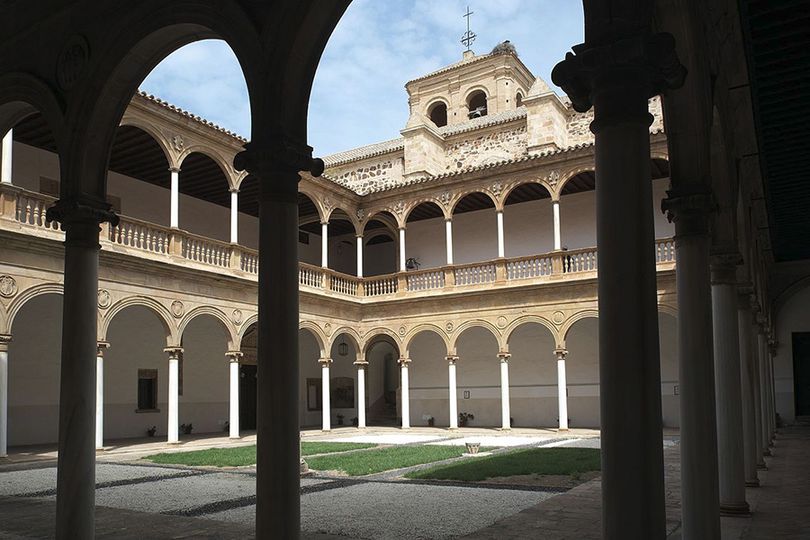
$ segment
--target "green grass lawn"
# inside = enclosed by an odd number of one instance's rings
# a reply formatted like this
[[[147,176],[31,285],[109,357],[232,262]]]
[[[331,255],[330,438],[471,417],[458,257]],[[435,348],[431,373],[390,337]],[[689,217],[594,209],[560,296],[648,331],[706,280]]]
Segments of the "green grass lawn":
[[[195,451],[171,453],[163,453],[145,457],[146,460],[161,464],[173,464],[193,466],[203,466],[232,467],[254,465],[256,461],[256,445],[231,448],[218,448]],[[376,444],[356,443],[310,442],[302,442],[302,455],[307,456],[316,454],[340,452],[351,450],[364,449],[376,447]]]
[[[414,446],[394,446],[380,449],[341,455],[315,457],[306,461],[310,469],[323,471],[330,470],[335,470],[344,472],[350,476],[357,476],[370,474],[457,457],[466,452],[466,448],[462,446],[418,445]]]
[[[438,466],[406,474],[406,478],[419,479],[431,479],[469,481],[480,481],[489,478],[531,474],[546,475],[568,475],[576,479],[581,473],[601,470],[600,453],[599,449],[581,448],[534,448],[478,458],[471,458],[460,462]]]

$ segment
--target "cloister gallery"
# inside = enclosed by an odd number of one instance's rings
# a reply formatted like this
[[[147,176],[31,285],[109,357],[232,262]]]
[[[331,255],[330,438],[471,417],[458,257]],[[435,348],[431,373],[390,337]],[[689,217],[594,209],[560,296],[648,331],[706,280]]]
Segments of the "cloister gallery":
[[[3,136],[0,207],[0,456],[11,447],[58,442],[57,537],[93,537],[95,450],[109,441],[153,434],[174,443],[190,424],[195,433],[257,431],[256,528],[258,538],[296,538],[299,533],[299,428],[341,424],[458,427],[460,413],[470,413],[476,426],[600,427],[602,451],[602,528],[606,538],[664,538],[662,426],[680,428],[682,537],[719,538],[719,512],[746,513],[745,484],[753,485],[776,428],[777,413],[785,423],[809,413],[807,389],[793,373],[794,360],[807,353],[808,247],[805,186],[797,183],[798,140],[778,138],[787,124],[803,121],[782,108],[781,92],[790,87],[768,61],[772,46],[795,38],[778,21],[751,35],[753,21],[774,16],[763,1],[585,1],[585,41],[556,66],[551,78],[568,96],[560,96],[528,69],[508,42],[406,83],[410,117],[399,138],[316,159],[307,143],[307,103],[319,57],[349,1],[191,2],[181,4],[145,1],[110,10],[99,2],[4,3],[0,20],[0,132]],[[250,141],[152,96],[136,92],[137,85],[171,50],[206,37],[226,40],[244,69],[253,126]],[[761,110],[781,119],[775,129]]]

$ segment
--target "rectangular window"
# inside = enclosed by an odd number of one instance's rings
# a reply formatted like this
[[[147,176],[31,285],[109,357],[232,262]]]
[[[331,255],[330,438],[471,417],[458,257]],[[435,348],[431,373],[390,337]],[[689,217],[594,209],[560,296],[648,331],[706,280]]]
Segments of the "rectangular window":
[[[153,369],[138,369],[138,410],[157,410],[157,370]]]
[[[310,243],[309,235],[307,232],[301,231],[299,229],[299,243],[301,243],[307,245]]]
[[[322,378],[306,378],[306,388],[307,410],[310,411],[322,411]]]

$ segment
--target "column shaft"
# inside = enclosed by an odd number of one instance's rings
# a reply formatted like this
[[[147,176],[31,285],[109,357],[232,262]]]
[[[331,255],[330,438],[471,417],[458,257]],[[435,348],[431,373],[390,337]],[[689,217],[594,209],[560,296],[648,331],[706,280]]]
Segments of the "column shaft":
[[[239,389],[240,383],[240,365],[239,360],[242,355],[240,352],[234,352],[229,355],[229,438],[240,439],[240,412]]]
[[[708,232],[709,197],[705,193],[672,195],[667,201],[668,209],[674,217],[676,232],[675,238],[677,271],[676,280],[678,308],[678,351],[680,392],[682,525],[684,539],[720,539],[718,458],[717,453],[717,430],[713,360],[712,305],[709,264],[710,238]]]
[[[757,470],[757,458],[758,448],[756,430],[756,417],[753,364],[752,337],[752,316],[750,306],[750,293],[741,290],[738,293],[737,314],[739,338],[741,381],[742,394],[741,398],[743,417],[743,443],[745,478],[746,486],[753,487],[759,486]]]
[[[363,278],[363,236],[361,235],[356,237],[356,241],[357,247],[356,246],[357,254],[357,269],[356,273],[358,277]]]
[[[179,228],[179,169],[171,169],[170,200],[170,227],[175,228]]]
[[[108,345],[107,343],[99,343],[97,348],[96,367],[96,407],[95,430],[95,441],[97,450],[103,448],[104,414],[104,364],[103,359],[104,351]]]
[[[320,360],[322,372],[322,431],[331,431],[331,407],[330,398],[331,394],[330,389],[330,369],[331,359],[322,359]]]
[[[453,265],[453,241],[452,220],[448,218],[445,222],[446,242],[446,265]]]
[[[448,363],[448,377],[449,399],[449,429],[458,429],[458,415],[457,392],[457,378],[456,367],[457,357],[451,356],[447,357]]]
[[[235,244],[238,243],[238,191],[233,189],[230,193],[231,208],[230,211],[230,242]]]
[[[557,200],[553,202],[553,210],[554,244],[554,250],[560,250],[562,246],[561,239],[561,230],[560,207],[560,202],[561,201]]]
[[[365,376],[367,364],[366,362],[356,362],[357,368],[358,390],[358,400],[357,404],[358,422],[358,428],[366,428],[366,387]]]
[[[770,443],[768,413],[768,386],[766,369],[767,341],[767,336],[764,329],[758,334],[758,365],[760,385],[760,399],[761,403],[760,408],[761,420],[760,443],[760,450],[763,455],[770,455],[769,442]]]
[[[403,272],[407,271],[406,264],[406,252],[405,245],[406,247],[405,238],[405,229],[400,227],[399,232],[399,244],[400,266],[400,271]]]
[[[499,259],[505,257],[505,248],[504,231],[503,210],[499,210],[496,212],[497,226],[498,255]]]
[[[602,473],[602,518],[604,538],[664,538],[665,532],[660,363],[657,318],[656,276],[653,255],[654,240],[647,102],[647,93],[632,74],[615,73],[613,83],[594,96],[596,121],[592,126],[595,136],[597,239],[599,262],[598,290]],[[621,110],[621,104],[633,106],[631,111]],[[602,113],[607,120],[600,123]]]
[[[400,358],[401,372],[401,400],[402,422],[402,428],[406,429],[410,428],[409,390],[409,377],[408,366],[410,359]]]
[[[84,214],[81,210],[71,210],[68,202],[67,209],[59,212],[62,224],[66,228],[64,286],[60,378],[57,483],[56,538],[94,538],[95,454],[95,419],[97,331],[97,311],[99,232],[98,219]],[[61,200],[50,212],[60,206]]]
[[[324,221],[321,225],[322,233],[321,266],[324,268],[328,268],[328,223]]]
[[[712,312],[714,343],[715,382],[716,398],[720,512],[728,514],[747,514],[749,510],[745,490],[744,442],[743,429],[739,337],[737,313],[736,263],[716,262],[712,267]]]
[[[0,335],[0,457],[7,457],[8,449],[8,344],[11,340],[11,336],[5,335]]]
[[[10,130],[3,136],[0,151],[0,183],[12,183],[12,170],[13,148],[13,130]]]
[[[567,395],[566,364],[566,360],[567,350],[556,350],[555,353],[557,360],[558,392],[558,400],[559,430],[568,430]]]
[[[502,429],[507,430],[511,429],[510,409],[510,398],[509,377],[508,360],[510,355],[507,353],[499,353],[500,365],[501,400],[502,418]]]
[[[168,409],[167,440],[168,443],[177,443],[179,440],[179,357],[177,351],[171,351],[168,365],[169,369],[168,380]]]
[[[762,389],[760,366],[760,358],[759,333],[761,329],[755,322],[753,327],[754,335],[752,338],[752,356],[751,354],[754,396],[755,416],[756,436],[755,445],[756,443],[757,469],[767,469],[763,455],[762,440],[763,442],[763,424],[762,401],[761,395]]]
[[[279,359],[298,358],[299,295],[298,290],[298,172],[289,172],[289,167],[277,170],[272,166],[254,171],[260,182],[258,337],[257,400],[257,481],[256,538],[281,538],[294,540],[300,537],[300,495],[299,398],[299,363]]]

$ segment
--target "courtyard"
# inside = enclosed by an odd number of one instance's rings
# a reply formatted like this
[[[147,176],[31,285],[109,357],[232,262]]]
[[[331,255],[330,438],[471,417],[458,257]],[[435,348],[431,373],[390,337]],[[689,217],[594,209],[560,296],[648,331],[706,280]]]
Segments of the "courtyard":
[[[577,475],[576,481],[561,483],[561,475],[512,475],[473,481],[429,479],[427,472],[535,451],[599,449],[599,431],[523,429],[506,431],[466,427],[454,432],[432,428],[395,429],[374,428],[363,431],[341,427],[330,433],[302,431],[303,453],[310,462],[324,456],[368,455],[371,451],[431,448],[466,450],[465,442],[480,442],[484,456],[452,457],[365,475],[349,475],[337,471],[313,470],[301,477],[301,516],[304,538],[599,538],[599,473]],[[255,510],[255,466],[227,467],[182,465],[151,462],[155,455],[166,456],[160,461],[188,461],[187,456],[215,449],[223,454],[251,450],[256,435],[249,435],[236,442],[223,437],[191,436],[174,445],[144,439],[110,446],[99,453],[96,474],[97,538],[252,538]],[[810,478],[796,466],[810,455],[810,428],[797,427],[784,429],[776,443],[760,488],[748,490],[748,498],[758,510],[752,518],[723,518],[724,538],[774,538],[776,534],[807,534],[810,525],[798,502],[810,496]],[[0,538],[50,538],[56,489],[56,470],[53,450],[45,447],[14,451],[0,466]],[[672,539],[680,537],[679,445],[677,431],[669,431],[663,440],[667,487],[667,532]]]

